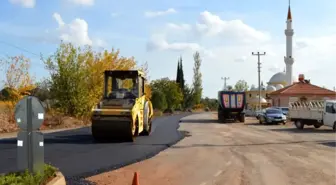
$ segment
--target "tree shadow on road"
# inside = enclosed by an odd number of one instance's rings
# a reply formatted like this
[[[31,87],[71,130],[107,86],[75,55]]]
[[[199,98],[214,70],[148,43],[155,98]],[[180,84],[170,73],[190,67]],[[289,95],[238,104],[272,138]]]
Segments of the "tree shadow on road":
[[[128,143],[124,140],[116,139],[106,139],[99,141],[100,142],[94,140],[91,134],[77,134],[73,135],[67,135],[55,136],[49,137],[51,136],[47,136],[44,138],[44,142],[46,145],[51,144],[95,144],[114,143]],[[0,140],[0,144],[16,144],[17,142],[17,138],[12,138],[10,139],[6,139]]]
[[[275,124],[267,124],[253,123],[244,123],[244,125],[251,126],[268,126],[277,125]]]
[[[77,180],[67,178],[66,180],[66,184],[69,185],[97,185],[97,183],[92,182],[82,178],[81,179],[77,179]]]
[[[221,145],[205,144],[195,144],[184,146],[171,146],[171,148],[176,149],[180,149],[198,147],[239,147],[256,146],[274,145],[283,145],[294,144],[311,143],[323,144],[324,143],[329,143],[329,145],[333,145],[330,143],[334,142],[335,144],[335,141],[327,140],[317,140],[315,141],[300,141],[282,142],[273,142],[255,143],[249,143],[243,144],[245,143],[239,144],[225,144]]]
[[[278,128],[276,129],[270,129],[271,131],[282,132],[299,133],[305,134],[316,133],[326,133],[335,134],[335,132],[331,129],[323,129],[319,128],[321,129],[311,128],[305,128],[301,130],[300,130],[296,128]]]
[[[320,143],[320,144],[330,147],[336,147],[336,142],[334,141],[330,142],[324,142]]]
[[[183,123],[192,123],[207,124],[230,124],[241,123],[233,120],[226,120],[226,122],[225,123],[221,122],[218,121],[220,120],[214,119],[183,119],[178,122]]]
[[[178,122],[183,123],[202,123],[200,124],[205,123],[217,123],[218,121],[214,119],[183,119]]]

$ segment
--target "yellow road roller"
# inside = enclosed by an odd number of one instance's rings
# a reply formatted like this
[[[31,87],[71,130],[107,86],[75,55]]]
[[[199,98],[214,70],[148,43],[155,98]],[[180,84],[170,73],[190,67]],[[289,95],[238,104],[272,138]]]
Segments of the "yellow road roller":
[[[133,142],[138,135],[150,135],[152,126],[153,110],[152,103],[145,95],[145,82],[146,80],[143,72],[138,70],[109,70],[104,72],[104,91],[103,96],[99,103],[92,109],[92,115],[91,119],[92,123],[91,128],[93,138],[98,141],[109,139],[113,139]]]

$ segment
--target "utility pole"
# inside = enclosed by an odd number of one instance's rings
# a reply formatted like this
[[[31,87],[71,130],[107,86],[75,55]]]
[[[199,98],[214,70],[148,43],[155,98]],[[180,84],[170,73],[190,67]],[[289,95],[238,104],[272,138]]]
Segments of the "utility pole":
[[[258,84],[259,88],[258,86],[259,94],[259,103],[258,101],[259,110],[261,110],[261,88],[260,79],[260,75],[261,69],[260,71],[261,67],[260,56],[262,56],[266,55],[266,52],[261,53],[259,52],[256,53],[252,52],[253,57],[254,56],[258,56],[258,64],[257,62],[258,66]]]
[[[227,80],[231,79],[228,77],[221,77],[222,80],[224,80],[224,86],[223,90],[226,90],[226,88],[227,82],[226,84]]]

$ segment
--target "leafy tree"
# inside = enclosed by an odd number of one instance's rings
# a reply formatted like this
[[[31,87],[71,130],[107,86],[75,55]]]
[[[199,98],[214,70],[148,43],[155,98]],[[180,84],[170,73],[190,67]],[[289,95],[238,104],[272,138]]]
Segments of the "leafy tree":
[[[194,66],[193,70],[194,74],[193,79],[193,87],[194,91],[193,102],[195,104],[200,104],[201,99],[202,95],[203,88],[202,87],[202,75],[200,69],[202,60],[201,60],[199,52],[195,52],[193,56],[194,58]]]
[[[181,90],[176,82],[171,80],[168,78],[163,78],[161,79],[155,80],[151,82],[151,88],[153,92],[161,91],[165,97],[167,104],[167,108],[169,109],[173,109],[178,107],[182,101],[183,99],[182,91]]]
[[[16,56],[5,58],[7,59],[0,60],[0,65],[5,66],[4,71],[6,75],[6,77],[4,81],[5,87],[3,92],[5,96],[4,98],[8,101],[10,101],[9,107],[10,109],[14,108],[14,107],[18,100],[20,100],[23,96],[28,95],[29,95],[31,90],[35,88],[32,77],[29,73],[30,65],[30,60],[22,55],[20,56]]]
[[[207,97],[201,100],[201,104],[203,104],[203,105],[211,110],[217,110],[218,106],[218,102],[217,99],[211,99]]]
[[[162,111],[166,109],[167,107],[167,103],[166,98],[164,93],[160,91],[153,91],[151,100],[153,105],[154,109],[157,109]]]
[[[148,74],[149,73],[148,64],[146,61],[145,63],[138,68],[140,70],[144,72],[145,74],[146,81],[145,82],[145,94],[147,98],[151,99],[152,95],[152,92],[150,86],[148,82],[150,80]]]
[[[184,88],[184,94],[183,92],[184,96],[183,103],[183,108],[191,108],[193,104],[193,100],[194,96],[193,98],[194,90],[192,88],[187,85]]]
[[[119,51],[112,50],[110,51],[105,50],[103,53],[96,53],[89,47],[79,48],[81,47],[76,48],[70,43],[61,43],[55,54],[46,60],[46,68],[50,71],[51,81],[50,90],[52,98],[57,101],[56,107],[62,112],[69,115],[80,116],[85,116],[89,115],[91,109],[99,100],[102,97],[104,80],[103,72],[106,70],[111,70],[116,69],[123,70],[136,69],[136,63],[133,57],[129,58],[119,56]]]
[[[81,116],[88,112],[90,105],[90,99],[93,98],[90,94],[88,87],[94,78],[94,76],[89,77],[88,71],[86,67],[86,58],[92,56],[92,52],[88,51],[81,53],[80,48],[76,48],[71,44],[66,44],[62,43],[53,56],[49,57],[46,61],[46,68],[49,70],[51,78],[51,85],[50,90],[52,98],[57,100],[57,108],[62,112],[70,115]],[[94,90],[94,87],[91,88]]]
[[[38,98],[42,101],[44,101],[51,98],[50,89],[50,80],[48,79],[42,79],[41,81],[36,83],[36,88],[31,91],[31,95],[32,95]]]
[[[244,80],[241,80],[237,81],[237,82],[234,87],[235,90],[238,91],[247,91],[249,87],[246,81]]]

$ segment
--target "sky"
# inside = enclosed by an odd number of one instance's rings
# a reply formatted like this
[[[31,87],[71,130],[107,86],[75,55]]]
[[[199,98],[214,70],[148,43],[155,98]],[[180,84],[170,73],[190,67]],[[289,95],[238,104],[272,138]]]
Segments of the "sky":
[[[163,0],[159,1],[151,0],[126,0],[122,1],[108,0],[0,0],[0,58],[22,54],[32,61],[31,73],[38,79],[49,75],[40,58],[40,54],[47,57],[55,52],[61,40],[80,46],[85,45],[90,45],[96,50],[109,49],[113,48],[120,49],[122,55],[127,57],[134,56],[139,64],[148,62],[150,80],[167,77],[175,80],[178,57],[182,56],[185,79],[188,84],[192,84],[193,70],[193,53],[199,50],[202,60],[201,68],[203,84],[203,96],[216,98],[218,90],[222,89],[224,82],[220,77],[229,77],[227,85],[233,85],[239,80],[246,80],[250,86],[258,83],[257,56],[252,56],[252,52],[266,52],[266,55],[261,57],[261,79],[266,83],[274,73],[284,71],[285,39],[284,30],[286,26],[286,21],[288,6],[288,0],[256,0],[252,1],[244,0]],[[294,59],[293,70],[294,77],[303,74],[314,84],[332,89],[336,84],[336,13],[336,0],[291,0],[291,6],[294,32],[293,43],[293,55]],[[0,81],[5,79],[4,71],[0,71]]]

